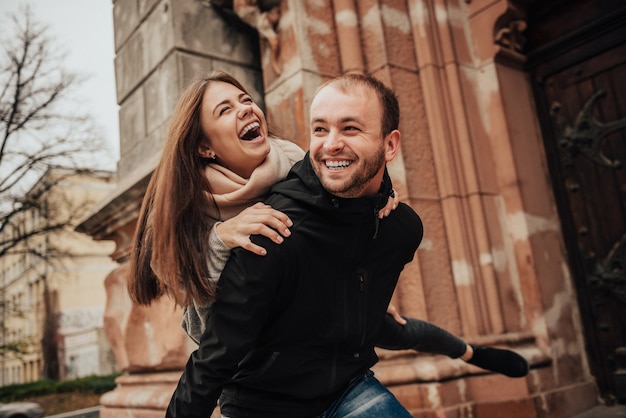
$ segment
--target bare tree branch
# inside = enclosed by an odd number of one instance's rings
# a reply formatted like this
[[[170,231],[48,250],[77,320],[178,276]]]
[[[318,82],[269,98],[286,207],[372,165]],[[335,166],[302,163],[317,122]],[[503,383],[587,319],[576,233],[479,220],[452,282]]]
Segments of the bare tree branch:
[[[104,161],[102,139],[95,127],[93,118],[76,107],[73,95],[83,79],[64,67],[64,55],[49,35],[47,26],[35,20],[27,5],[18,15],[11,16],[9,25],[2,24],[2,37],[0,41],[0,258],[30,254],[41,259],[47,265],[69,251],[47,241],[48,234],[73,230],[78,221],[86,215],[85,208],[94,206],[83,201],[65,200],[62,194],[54,194],[55,187],[72,175],[96,171],[99,159]],[[54,295],[46,293],[46,323],[50,329],[44,329],[45,375],[57,377],[58,365],[54,355],[56,349],[54,343],[58,326],[58,316],[55,310]],[[19,341],[0,341],[0,358],[10,353],[19,357],[23,344]],[[3,286],[0,290],[0,304],[2,315],[0,326],[4,330],[6,310],[5,290]],[[27,228],[25,220],[35,211],[39,217],[36,225],[31,221]],[[41,248],[42,237],[46,237],[45,249]]]

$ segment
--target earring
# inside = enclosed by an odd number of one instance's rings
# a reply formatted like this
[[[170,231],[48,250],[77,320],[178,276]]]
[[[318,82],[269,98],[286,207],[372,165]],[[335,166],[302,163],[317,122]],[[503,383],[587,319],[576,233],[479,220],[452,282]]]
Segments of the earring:
[[[206,156],[210,159],[215,159],[216,155],[214,151],[210,150],[208,152],[208,156]]]

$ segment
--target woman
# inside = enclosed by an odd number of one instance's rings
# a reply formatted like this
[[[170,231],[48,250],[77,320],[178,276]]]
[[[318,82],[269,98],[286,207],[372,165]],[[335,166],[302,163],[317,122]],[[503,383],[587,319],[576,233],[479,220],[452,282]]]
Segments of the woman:
[[[291,165],[303,157],[304,152],[293,143],[269,136],[265,115],[238,81],[226,73],[216,72],[191,83],[182,94],[174,114],[161,159],[152,176],[143,201],[131,256],[131,271],[128,287],[131,298],[135,303],[148,305],[163,294],[169,294],[184,310],[183,329],[197,342],[205,327],[210,305],[214,299],[217,280],[232,248],[240,246],[261,256],[265,250],[250,241],[250,235],[261,234],[279,243],[289,235],[290,220],[282,213],[260,203],[273,184],[285,177]],[[388,314],[377,345],[390,349],[410,349],[461,358],[480,367],[514,377],[525,376],[529,365],[522,357],[508,350],[472,346],[433,324],[415,319],[393,318]],[[398,202],[391,200],[379,216],[385,216]]]

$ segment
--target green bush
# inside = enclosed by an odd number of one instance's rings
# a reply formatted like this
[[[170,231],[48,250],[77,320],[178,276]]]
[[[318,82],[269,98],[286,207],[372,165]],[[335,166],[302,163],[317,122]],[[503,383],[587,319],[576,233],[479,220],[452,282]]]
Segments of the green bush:
[[[93,393],[100,394],[115,388],[115,384],[114,380],[119,374],[108,376],[91,376],[79,379],[62,381],[57,384],[56,393],[78,392],[85,393]]]
[[[41,380],[39,381],[23,384],[18,384],[6,386],[0,388],[0,401],[5,402],[19,400],[31,396],[38,396],[51,393],[55,393],[55,388],[56,382],[48,380]]]
[[[115,378],[121,374],[117,373],[112,375],[102,376],[92,376],[71,380],[67,380],[58,382],[50,380],[44,380],[23,384],[5,386],[0,388],[0,402],[6,402],[20,400],[29,397],[58,393],[67,393],[72,392],[101,394],[115,388]]]

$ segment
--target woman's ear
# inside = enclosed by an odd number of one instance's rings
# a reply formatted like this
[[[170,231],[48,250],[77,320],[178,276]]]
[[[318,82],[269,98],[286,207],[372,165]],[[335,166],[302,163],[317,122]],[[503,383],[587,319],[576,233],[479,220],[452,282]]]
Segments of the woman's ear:
[[[216,153],[210,149],[210,148],[205,145],[200,145],[198,149],[198,153],[204,158],[209,159],[215,159]]]

